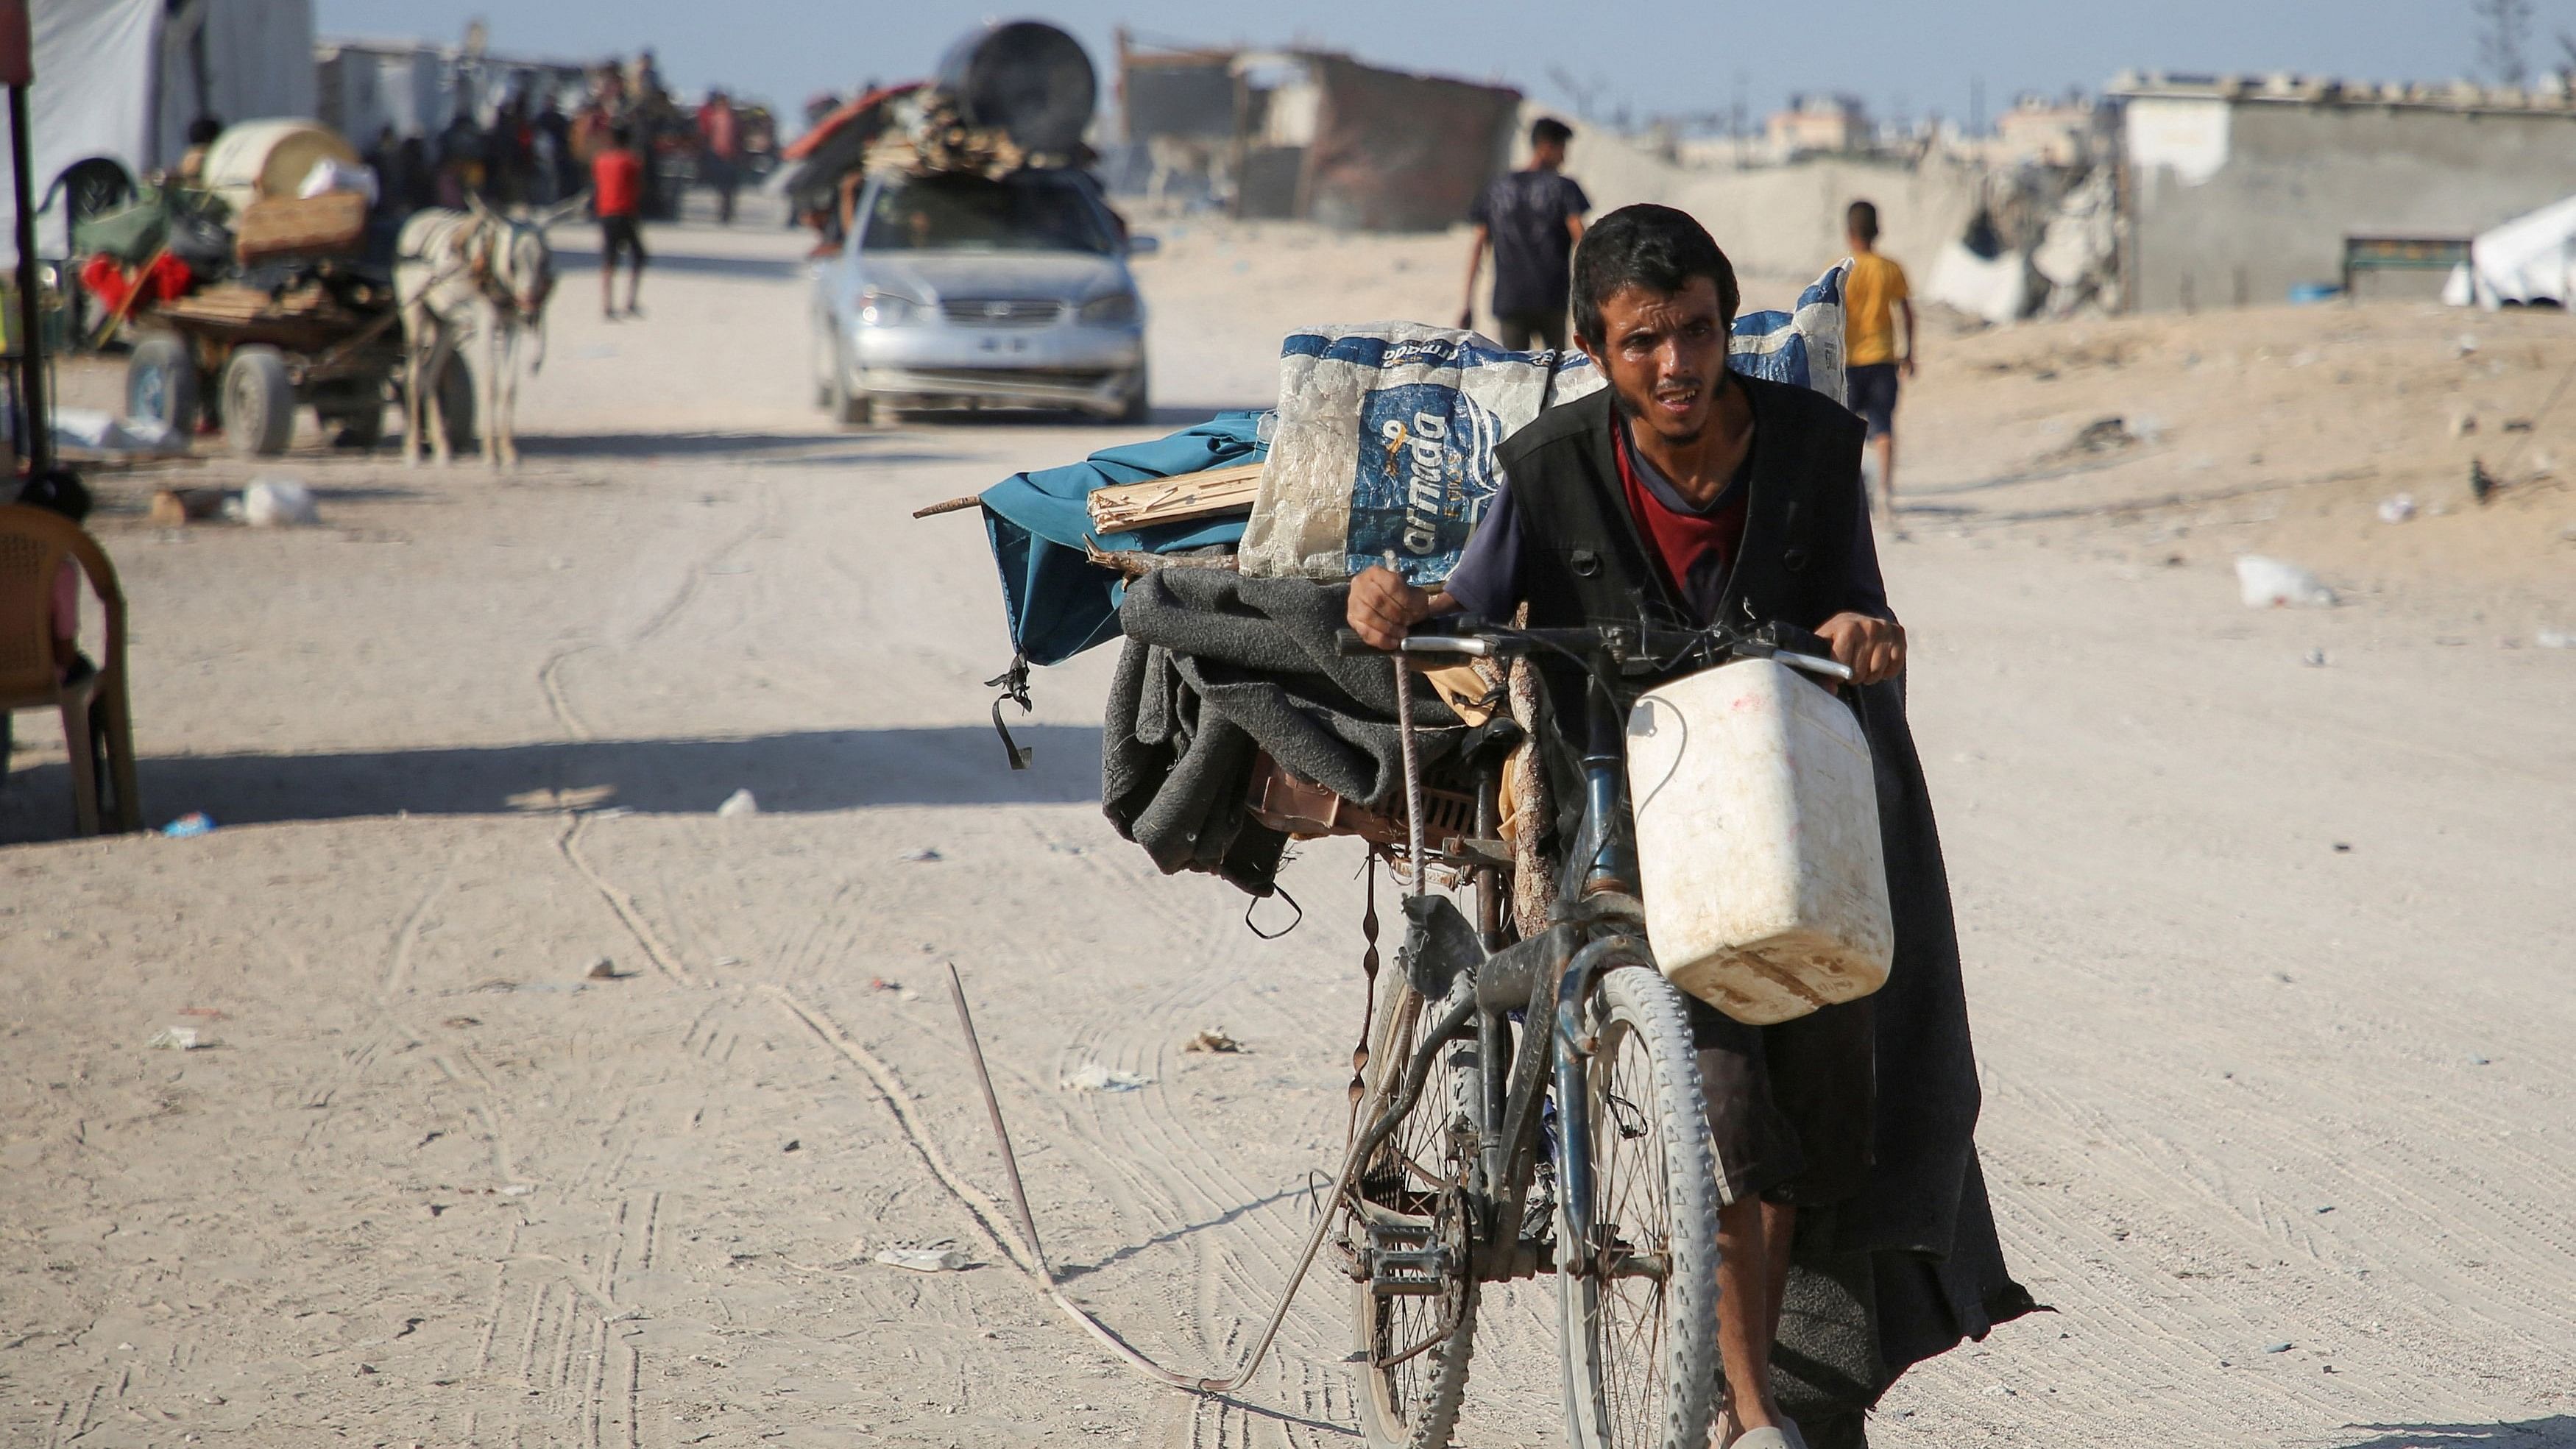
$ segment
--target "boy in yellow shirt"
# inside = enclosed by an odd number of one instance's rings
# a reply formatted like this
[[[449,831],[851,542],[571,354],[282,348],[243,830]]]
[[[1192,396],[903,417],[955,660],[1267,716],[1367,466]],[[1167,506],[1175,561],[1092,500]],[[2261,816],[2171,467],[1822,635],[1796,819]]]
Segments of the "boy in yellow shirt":
[[[1901,266],[1873,250],[1880,228],[1874,203],[1858,199],[1847,211],[1847,235],[1853,262],[1845,283],[1846,325],[1846,404],[1866,421],[1868,442],[1876,447],[1883,521],[1893,526],[1895,510],[1893,413],[1898,399],[1900,371],[1907,380],[1915,374],[1916,321],[1907,278]],[[1894,313],[1903,314],[1904,350],[1901,356],[1896,351]]]

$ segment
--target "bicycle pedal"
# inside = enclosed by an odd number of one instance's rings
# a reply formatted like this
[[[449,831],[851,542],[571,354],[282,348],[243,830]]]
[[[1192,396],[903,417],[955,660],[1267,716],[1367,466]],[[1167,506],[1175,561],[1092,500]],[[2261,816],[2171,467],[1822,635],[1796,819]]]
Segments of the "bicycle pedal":
[[[1445,1247],[1434,1245],[1417,1249],[1381,1250],[1372,1252],[1370,1282],[1372,1291],[1384,1296],[1437,1296],[1447,1291],[1451,1281],[1450,1251]]]
[[[1368,1242],[1360,1252],[1353,1278],[1368,1281],[1373,1291],[1384,1296],[1437,1296],[1448,1288],[1452,1275],[1450,1248],[1434,1241],[1432,1225],[1425,1223],[1371,1223],[1366,1225]]]

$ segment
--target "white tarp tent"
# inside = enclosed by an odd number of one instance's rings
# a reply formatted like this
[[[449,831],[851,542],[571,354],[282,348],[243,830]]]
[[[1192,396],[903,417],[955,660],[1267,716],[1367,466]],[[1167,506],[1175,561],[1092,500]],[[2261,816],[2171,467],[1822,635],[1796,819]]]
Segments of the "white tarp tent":
[[[188,125],[202,114],[229,122],[270,117],[310,117],[315,107],[314,0],[32,0],[35,81],[29,93],[33,173],[29,181],[40,209],[63,176],[82,162],[112,162],[129,182],[174,163],[185,149]],[[39,251],[51,256],[65,251],[63,204],[58,195],[40,217]],[[0,216],[14,225],[14,209],[0,191]]]
[[[2455,269],[2444,290],[2444,300],[2454,305],[2478,305],[2492,310],[2506,304],[2570,304],[2576,291],[2576,198],[2570,198],[2507,222],[2473,239],[2468,262]]]

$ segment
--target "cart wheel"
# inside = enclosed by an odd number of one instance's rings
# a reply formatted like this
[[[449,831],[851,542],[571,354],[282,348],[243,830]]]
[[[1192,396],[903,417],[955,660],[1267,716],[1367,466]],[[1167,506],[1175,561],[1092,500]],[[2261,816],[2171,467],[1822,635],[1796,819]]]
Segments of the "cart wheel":
[[[284,452],[293,435],[297,398],[282,354],[274,347],[252,343],[235,349],[223,372],[221,387],[223,427],[230,450],[240,456],[269,456]]]
[[[350,405],[320,415],[326,429],[334,431],[333,445],[338,448],[369,451],[379,446],[385,433],[383,402],[379,399],[371,405]]]
[[[163,424],[184,443],[193,431],[199,411],[199,384],[195,361],[185,339],[167,332],[152,332],[139,339],[128,359],[125,411],[129,417]]]
[[[462,454],[473,450],[478,445],[476,389],[470,368],[462,356],[451,354],[437,382],[437,394],[441,420],[451,453]]]

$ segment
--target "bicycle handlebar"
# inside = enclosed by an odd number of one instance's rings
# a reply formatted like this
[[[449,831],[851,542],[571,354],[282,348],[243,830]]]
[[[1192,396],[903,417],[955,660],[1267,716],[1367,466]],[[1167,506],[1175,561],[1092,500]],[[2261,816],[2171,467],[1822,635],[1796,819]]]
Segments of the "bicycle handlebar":
[[[1509,629],[1463,623],[1450,632],[1411,632],[1394,651],[1380,651],[1347,627],[1336,632],[1336,651],[1342,658],[1395,652],[1410,656],[1500,658],[1555,650],[1581,658],[1606,657],[1615,663],[1683,656],[1707,646],[1734,658],[1766,657],[1815,676],[1847,682],[1854,678],[1851,668],[1829,657],[1822,639],[1798,627],[1774,622],[1744,633],[1717,627],[1693,630],[1653,626],[1605,626],[1547,629]]]

